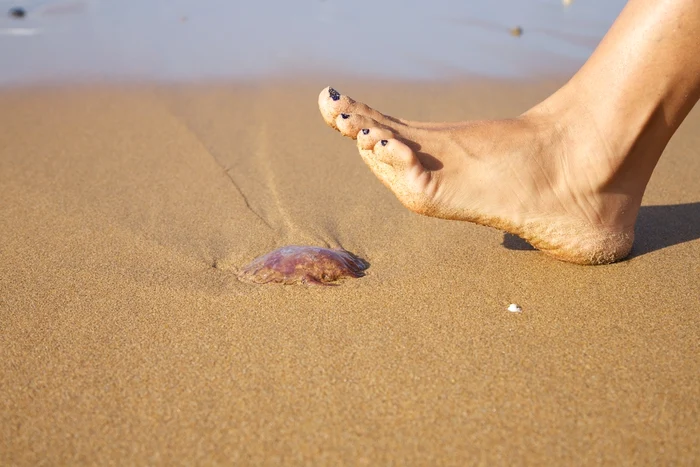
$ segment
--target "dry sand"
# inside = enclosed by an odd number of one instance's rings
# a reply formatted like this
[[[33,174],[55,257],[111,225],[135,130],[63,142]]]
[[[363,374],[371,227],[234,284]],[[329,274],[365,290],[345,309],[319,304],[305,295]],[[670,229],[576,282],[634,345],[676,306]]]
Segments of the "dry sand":
[[[325,126],[316,108],[317,92],[329,83],[392,114],[422,120],[514,116],[553,90],[558,83],[516,84],[504,82],[429,85],[349,82],[266,83],[191,87],[95,87],[4,90],[0,101],[0,465],[267,464],[469,465],[696,464],[700,461],[700,288],[700,108],[693,112],[672,141],[652,178],[640,216],[635,249],[630,259],[607,267],[584,267],[557,262],[490,228],[417,216],[404,209],[362,163],[352,143]],[[236,281],[236,271],[256,256],[288,243],[343,247],[370,261],[369,275],[337,287],[253,286]],[[523,307],[521,314],[506,311],[512,301]]]

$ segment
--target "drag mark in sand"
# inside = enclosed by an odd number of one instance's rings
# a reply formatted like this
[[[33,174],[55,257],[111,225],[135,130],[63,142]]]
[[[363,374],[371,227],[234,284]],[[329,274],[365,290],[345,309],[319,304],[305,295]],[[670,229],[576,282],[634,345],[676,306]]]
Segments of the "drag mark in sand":
[[[243,201],[247,209],[251,212],[265,224],[270,230],[274,231],[275,229],[270,225],[268,221],[264,218],[256,211],[252,208],[247,198],[241,189],[236,183],[229,171],[231,169],[227,169],[219,164],[215,157],[209,152],[211,156],[216,162],[224,171],[224,172],[233,185]]]
[[[282,205],[281,198],[276,187],[276,183],[274,179],[274,172],[270,162],[268,144],[268,137],[267,124],[263,120],[260,125],[260,129],[258,135],[257,161],[262,161],[264,172],[267,176],[267,185],[271,192],[277,209],[281,216],[284,224],[294,231],[298,231],[298,229],[286,210]]]
[[[334,283],[344,278],[358,278],[364,276],[369,263],[355,255],[345,250],[306,246],[286,246],[259,257],[242,269],[238,276],[241,281],[256,284],[270,283],[316,285],[338,285]]]
[[[230,169],[221,164],[211,150],[194,130],[182,119],[171,112],[178,122],[180,122],[194,138],[196,138],[199,143],[204,150],[219,168],[221,168],[241,198],[248,210],[260,220],[262,221],[264,225],[274,232],[275,230],[271,224],[260,214],[254,209],[253,209],[244,193],[238,185],[231,174]]]

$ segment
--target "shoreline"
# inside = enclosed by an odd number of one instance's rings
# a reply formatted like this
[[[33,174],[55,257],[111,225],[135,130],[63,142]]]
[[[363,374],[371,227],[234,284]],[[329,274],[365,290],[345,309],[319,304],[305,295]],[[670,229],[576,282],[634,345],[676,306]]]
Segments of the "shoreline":
[[[176,79],[168,80],[156,78],[150,79],[131,77],[107,77],[103,78],[89,77],[82,79],[75,78],[50,80],[38,80],[4,84],[0,85],[0,92],[29,89],[44,90],[58,89],[75,90],[79,88],[90,89],[161,89],[165,90],[177,88],[193,89],[280,86],[307,86],[316,83],[332,82],[346,85],[354,83],[364,88],[372,86],[387,87],[398,85],[424,87],[443,85],[454,86],[506,86],[517,85],[553,87],[562,85],[577,71],[573,69],[569,71],[550,72],[528,76],[493,76],[488,74],[468,73],[432,78],[393,77],[350,72],[346,73],[310,72],[296,73],[292,71],[281,71],[257,76],[186,79]]]

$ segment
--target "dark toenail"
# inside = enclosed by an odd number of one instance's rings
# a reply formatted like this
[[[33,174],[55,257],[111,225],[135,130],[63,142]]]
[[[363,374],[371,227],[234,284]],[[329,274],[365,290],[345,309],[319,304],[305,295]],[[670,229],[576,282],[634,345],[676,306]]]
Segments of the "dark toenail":
[[[362,129],[362,133],[365,135],[369,134],[370,130],[368,129]]]
[[[348,119],[350,116],[349,114],[341,113],[341,117],[344,119]]]
[[[340,98],[340,93],[334,89],[333,88],[329,88],[329,94],[332,100],[335,101],[339,100]]]
[[[388,144],[388,140],[381,140],[380,142],[382,146],[386,146]]]

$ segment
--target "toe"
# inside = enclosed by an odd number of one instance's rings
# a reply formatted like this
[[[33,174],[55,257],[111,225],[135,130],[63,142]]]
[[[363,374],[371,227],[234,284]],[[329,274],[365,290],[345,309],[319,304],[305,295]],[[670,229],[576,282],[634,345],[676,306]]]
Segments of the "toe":
[[[338,91],[330,87],[327,87],[320,92],[318,100],[319,109],[323,117],[327,124],[337,130],[336,120],[340,115],[342,113],[350,114],[351,112],[345,107],[348,107],[350,99],[346,96],[341,95]]]
[[[332,87],[327,87],[319,93],[318,103],[321,114],[328,125],[338,130],[336,120],[342,114],[356,114],[370,118],[382,124],[391,124],[392,122],[386,116],[362,103],[358,102],[347,96],[340,93]]]
[[[425,169],[412,149],[400,140],[391,138],[379,140],[371,151],[360,150],[363,159],[381,181],[392,191],[402,204],[412,211],[427,215],[434,215],[431,201],[436,193],[436,184],[431,172]]]
[[[363,128],[369,128],[378,125],[378,123],[372,119],[358,114],[352,114],[342,113],[336,117],[335,126],[342,135],[356,139]]]
[[[374,126],[368,126],[362,128],[357,134],[357,144],[359,149],[366,150],[372,150],[378,142],[384,139],[386,140],[394,138],[395,136],[393,132],[387,128],[382,128]]]
[[[412,150],[405,144],[397,139],[391,138],[385,138],[378,141],[374,146],[372,152],[378,160],[386,164],[391,165],[394,169],[401,170],[407,170],[419,165],[422,170],[422,166]]]

